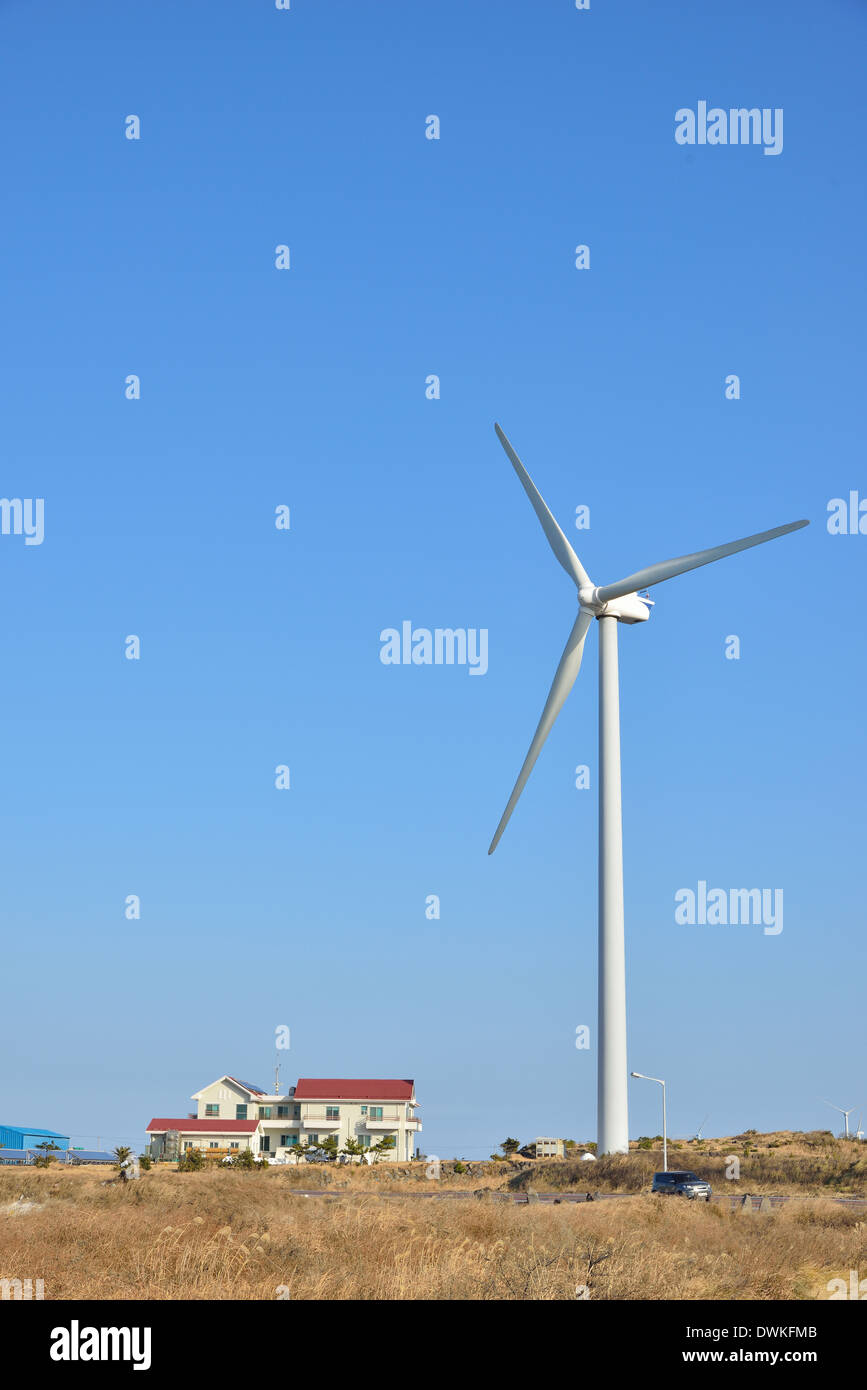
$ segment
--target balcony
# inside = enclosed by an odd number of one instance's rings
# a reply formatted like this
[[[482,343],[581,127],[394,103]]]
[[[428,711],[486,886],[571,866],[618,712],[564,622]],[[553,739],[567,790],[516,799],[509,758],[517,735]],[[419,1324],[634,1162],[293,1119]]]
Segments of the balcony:
[[[384,1107],[381,1117],[369,1114],[362,1117],[362,1121],[369,1130],[393,1130],[401,1126],[414,1132],[421,1128],[421,1120],[415,1116],[408,1118],[404,1111],[386,1111]]]
[[[314,1112],[303,1115],[299,1123],[305,1129],[315,1130],[315,1131],[340,1128],[341,1122],[340,1116],[327,1116],[324,1112],[318,1113]]]

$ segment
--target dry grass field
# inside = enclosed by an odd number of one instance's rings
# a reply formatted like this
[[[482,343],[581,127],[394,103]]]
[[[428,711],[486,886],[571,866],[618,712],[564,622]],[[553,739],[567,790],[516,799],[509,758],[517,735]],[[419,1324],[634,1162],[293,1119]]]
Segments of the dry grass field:
[[[105,1169],[0,1169],[0,1278],[43,1279],[46,1299],[543,1299],[575,1299],[579,1284],[595,1299],[827,1299],[827,1281],[867,1267],[867,1210],[846,1208],[830,1199],[830,1193],[867,1191],[862,1161],[855,1145],[802,1143],[803,1136],[778,1150],[759,1145],[739,1184],[728,1184],[712,1165],[738,1149],[732,1141],[709,1141],[721,1153],[670,1157],[670,1166],[695,1166],[721,1188],[827,1194],[803,1196],[772,1212],[747,1214],[724,1204],[699,1204],[647,1195],[645,1182],[657,1163],[652,1152],[591,1164],[540,1162],[520,1168],[505,1164],[473,1165],[474,1172],[455,1175],[445,1163],[438,1183],[425,1179],[423,1164],[357,1169],[312,1167],[256,1172],[153,1170],[127,1186],[107,1182]],[[585,1204],[516,1204],[494,1198],[528,1184],[537,1189],[617,1190],[637,1195]],[[327,1196],[304,1198],[297,1189],[326,1185]],[[448,1191],[468,1195],[441,1199],[418,1194]]]

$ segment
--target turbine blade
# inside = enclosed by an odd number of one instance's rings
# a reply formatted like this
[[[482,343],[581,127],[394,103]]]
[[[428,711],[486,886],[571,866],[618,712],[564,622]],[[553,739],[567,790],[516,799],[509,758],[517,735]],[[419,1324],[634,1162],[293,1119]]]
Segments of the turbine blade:
[[[560,661],[541,717],[528,752],[506,808],[500,821],[488,852],[492,854],[503,833],[545,741],[577,677],[581,664],[585,639],[592,617],[589,612],[581,610],[575,622]]]
[[[515,470],[521,483],[539,519],[551,547],[559,562],[578,588],[591,582],[575,552],[548,508],[533,482],[500,426],[495,423],[495,431]]]
[[[603,603],[650,586],[744,550],[802,528],[810,523],[806,520],[800,520],[732,542],[652,565],[614,583],[597,589],[595,597]]]

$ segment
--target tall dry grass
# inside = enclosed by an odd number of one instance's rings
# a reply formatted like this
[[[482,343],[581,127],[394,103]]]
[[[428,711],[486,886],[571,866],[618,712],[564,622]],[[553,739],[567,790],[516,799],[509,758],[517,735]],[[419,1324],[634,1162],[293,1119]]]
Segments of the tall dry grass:
[[[716,1192],[736,1194],[745,1192],[811,1195],[842,1195],[863,1196],[867,1191],[867,1145],[838,1143],[822,1149],[761,1150],[744,1154],[742,1145],[735,1143],[712,1152],[683,1151],[668,1155],[668,1168],[691,1169],[710,1182]],[[649,1189],[654,1173],[662,1168],[662,1152],[632,1150],[629,1155],[609,1155],[591,1164],[580,1160],[544,1161],[523,1168],[508,1179],[508,1188],[519,1191],[531,1185],[540,1191],[583,1190],[610,1192],[638,1192]],[[731,1157],[739,1158],[739,1178],[733,1179]]]
[[[826,1282],[855,1268],[867,1274],[864,1217],[828,1201],[798,1202],[775,1212],[749,1215],[715,1206],[639,1196],[590,1204],[546,1206],[452,1198],[422,1200],[409,1192],[382,1201],[358,1183],[321,1198],[304,1198],[289,1174],[153,1171],[127,1187],[104,1185],[104,1171],[0,1171],[0,1277],[44,1279],[46,1298],[147,1299],[575,1299],[577,1285],[588,1285],[591,1299],[763,1299],[827,1297]]]

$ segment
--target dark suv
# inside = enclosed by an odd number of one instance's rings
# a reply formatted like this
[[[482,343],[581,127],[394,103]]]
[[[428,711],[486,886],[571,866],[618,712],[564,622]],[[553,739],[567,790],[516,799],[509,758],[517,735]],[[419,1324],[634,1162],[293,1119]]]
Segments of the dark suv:
[[[667,1171],[654,1174],[652,1188],[652,1193],[665,1193],[683,1196],[692,1199],[711,1200],[712,1190],[709,1184],[700,1178],[692,1171]]]

